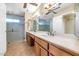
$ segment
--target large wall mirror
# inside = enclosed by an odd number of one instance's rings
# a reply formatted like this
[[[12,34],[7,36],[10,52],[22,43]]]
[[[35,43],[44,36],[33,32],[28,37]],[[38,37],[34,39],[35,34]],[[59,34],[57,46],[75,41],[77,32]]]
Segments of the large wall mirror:
[[[38,22],[36,21],[33,22],[33,26],[34,24],[33,28],[34,30],[43,31],[49,31],[53,32],[51,31],[56,31],[56,34],[73,34],[79,37],[79,4],[76,3],[74,6],[75,7],[73,12],[65,14],[66,15],[55,16],[57,17],[52,17],[51,20],[47,19],[39,19]],[[38,25],[38,26],[37,27],[37,25]]]
[[[39,19],[38,22],[38,31],[44,31],[51,32],[49,31],[53,29],[52,28],[51,24],[52,22],[53,24],[52,19]]]
[[[72,10],[66,12],[62,12],[64,13],[58,16],[54,17],[53,22],[53,26],[54,32],[55,30],[57,34],[72,34],[78,37],[79,37],[79,3],[74,3],[74,5],[72,9]],[[63,14],[64,14],[64,15],[63,16]]]
[[[33,31],[36,31],[34,32],[39,31],[43,31],[47,32],[52,31],[52,26],[49,25],[52,25],[53,21],[52,23],[52,18],[51,20],[47,19],[41,19],[39,18],[38,20],[34,20],[33,23]]]
[[[53,31],[57,32],[56,33],[56,34],[60,34],[58,35],[63,34],[74,34],[75,32],[75,13],[68,13],[66,14],[57,16],[53,18]]]
[[[49,31],[50,29],[50,20],[43,19],[39,19],[38,22],[38,31]]]

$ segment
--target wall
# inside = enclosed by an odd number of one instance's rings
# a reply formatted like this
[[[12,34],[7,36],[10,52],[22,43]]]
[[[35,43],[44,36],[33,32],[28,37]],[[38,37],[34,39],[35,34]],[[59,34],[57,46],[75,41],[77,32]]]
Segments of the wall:
[[[29,24],[27,23],[30,23],[31,21],[30,20],[32,17],[32,15],[26,12],[25,13],[25,32],[27,32],[30,28],[29,29]],[[31,26],[32,23],[30,24]]]
[[[53,19],[53,30],[56,31],[57,34],[64,34],[65,33],[64,28],[63,16],[67,14],[74,13],[74,5],[71,5],[73,6],[68,6],[70,7],[66,8],[63,10],[57,13],[58,14],[54,16]]]
[[[33,20],[37,19],[35,18],[34,17],[33,19],[32,14],[25,12],[25,34],[26,36],[26,32],[30,30],[33,26]],[[26,40],[26,37],[25,38]]]
[[[6,8],[5,4],[1,3],[0,4],[0,55],[4,55],[4,54],[6,51],[6,45],[7,47],[6,42],[6,20],[5,22],[6,18]]]
[[[58,17],[54,17],[53,20],[53,31],[56,31],[57,34],[64,34],[64,24],[63,26],[64,22],[63,21],[62,16],[56,16]]]

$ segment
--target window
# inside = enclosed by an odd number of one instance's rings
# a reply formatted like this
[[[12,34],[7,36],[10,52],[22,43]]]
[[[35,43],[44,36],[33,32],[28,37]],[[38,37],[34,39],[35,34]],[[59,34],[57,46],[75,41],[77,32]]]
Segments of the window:
[[[18,23],[21,21],[17,19],[6,19],[6,22]]]
[[[39,31],[49,31],[50,29],[50,20],[40,19],[39,20],[38,24],[39,28]]]

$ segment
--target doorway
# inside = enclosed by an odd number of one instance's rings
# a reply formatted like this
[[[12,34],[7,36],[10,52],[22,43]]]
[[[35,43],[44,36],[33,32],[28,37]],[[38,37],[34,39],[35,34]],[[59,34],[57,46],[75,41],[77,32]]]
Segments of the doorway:
[[[9,16],[11,15],[7,16],[6,22],[8,23],[6,23],[7,27],[6,25],[7,29],[6,27],[7,31],[7,40],[8,44],[11,43],[21,41],[23,41],[25,37],[24,32],[24,19],[21,17],[17,16],[13,17],[15,16]]]
[[[64,20],[64,25],[65,33],[68,34],[74,34],[75,21],[75,14],[72,13],[72,14],[65,15],[63,18]]]

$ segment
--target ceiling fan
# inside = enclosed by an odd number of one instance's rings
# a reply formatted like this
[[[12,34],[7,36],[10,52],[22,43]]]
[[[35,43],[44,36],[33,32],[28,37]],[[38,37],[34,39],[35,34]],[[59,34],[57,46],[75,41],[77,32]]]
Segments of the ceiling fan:
[[[48,15],[50,13],[58,14],[54,11],[52,10],[50,10],[45,14]]]
[[[60,2],[57,7],[53,7],[52,9],[48,10],[49,11],[45,14],[48,15],[49,13],[53,13],[56,14],[58,13],[54,11],[58,9],[59,9],[61,4]]]
[[[38,6],[38,4],[36,3],[28,3],[34,6]],[[27,3],[24,3],[23,8],[27,8]]]

